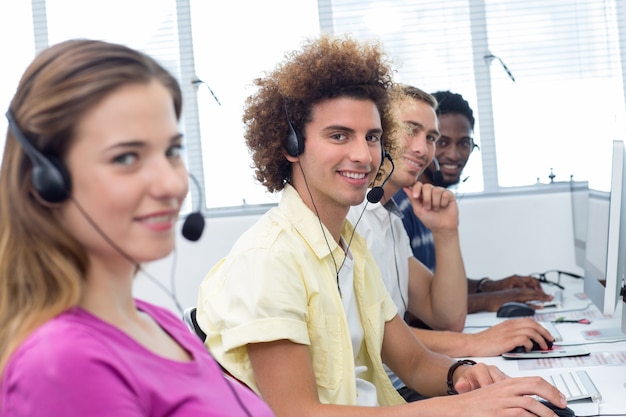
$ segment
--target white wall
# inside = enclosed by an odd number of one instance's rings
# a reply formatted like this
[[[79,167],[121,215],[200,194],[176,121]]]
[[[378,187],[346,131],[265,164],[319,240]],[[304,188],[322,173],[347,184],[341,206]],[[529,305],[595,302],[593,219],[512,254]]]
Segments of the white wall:
[[[517,273],[522,274],[558,269],[581,274],[582,270],[576,266],[574,255],[572,211],[572,201],[568,182],[506,190],[502,193],[459,196],[461,245],[467,273],[471,277],[489,276],[494,279]],[[197,304],[197,289],[201,281],[213,265],[226,255],[239,235],[254,223],[260,215],[208,217],[202,238],[197,242],[188,242],[178,234],[176,254],[166,259],[146,266],[145,270],[169,290],[173,278],[176,295],[183,308]],[[136,279],[135,296],[165,306],[178,313],[175,304],[167,294],[142,273]]]
[[[462,252],[468,276],[478,278],[485,276],[493,278],[501,278],[515,273],[524,274],[538,273],[553,269],[582,274],[582,269],[577,266],[575,260],[571,194],[568,183],[560,184],[556,183],[534,187],[515,189],[505,195],[479,196],[460,200],[460,232]]]
[[[178,233],[175,254],[165,259],[145,266],[146,271],[154,278],[169,290],[174,287],[177,298],[184,309],[197,303],[197,290],[200,283],[211,267],[226,255],[238,237],[258,219],[257,215],[240,216],[207,217],[203,235],[197,242],[189,242]],[[175,305],[168,294],[156,285],[141,272],[136,278],[135,287],[135,296],[169,308],[178,313]],[[183,223],[179,222],[179,229]]]

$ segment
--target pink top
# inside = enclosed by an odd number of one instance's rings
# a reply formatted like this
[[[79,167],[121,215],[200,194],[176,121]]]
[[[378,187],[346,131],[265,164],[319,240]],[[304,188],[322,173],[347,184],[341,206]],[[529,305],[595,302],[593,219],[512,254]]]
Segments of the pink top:
[[[255,393],[239,383],[223,377],[221,370],[197,336],[191,333],[180,319],[165,309],[137,300],[137,308],[151,316],[164,330],[194,357],[191,362],[178,362],[161,357],[146,349],[123,332],[80,308],[73,308],[44,324],[25,340],[8,362],[0,385],[0,417],[35,416],[92,417],[105,416],[126,417],[235,416],[273,417],[272,411]]]

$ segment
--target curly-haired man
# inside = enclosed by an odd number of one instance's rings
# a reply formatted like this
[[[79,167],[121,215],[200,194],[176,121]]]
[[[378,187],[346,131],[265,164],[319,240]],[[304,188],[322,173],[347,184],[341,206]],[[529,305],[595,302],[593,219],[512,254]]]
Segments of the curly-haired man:
[[[431,352],[410,332],[385,288],[378,269],[365,241],[345,218],[351,206],[361,203],[376,177],[385,175],[380,169],[385,152],[393,152],[394,119],[388,105],[393,84],[393,71],[380,45],[324,35],[309,41],[265,77],[256,81],[259,90],[249,98],[244,115],[246,138],[256,167],[257,179],[270,191],[282,190],[281,201],[240,237],[228,255],[211,269],[200,286],[197,320],[207,335],[206,345],[228,372],[260,394],[279,417],[337,416],[502,415],[504,408],[525,408],[538,415],[551,416],[551,412],[526,394],[536,394],[562,406],[565,402],[556,389],[539,377],[511,379],[495,367],[458,360]],[[460,392],[467,393],[406,404],[391,383],[383,367],[383,362],[411,387],[430,397]],[[415,189],[411,197],[427,205],[432,201],[430,191]]]

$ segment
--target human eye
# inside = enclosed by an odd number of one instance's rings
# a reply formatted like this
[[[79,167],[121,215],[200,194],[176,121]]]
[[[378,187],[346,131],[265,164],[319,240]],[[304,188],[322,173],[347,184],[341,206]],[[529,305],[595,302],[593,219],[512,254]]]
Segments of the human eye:
[[[131,152],[127,152],[122,154],[121,154],[114,157],[112,161],[115,164],[123,165],[125,166],[129,166],[133,164],[137,161],[138,157],[137,153]]]
[[[437,141],[438,137],[431,135],[427,135],[427,141],[429,142],[433,142],[433,143]]]
[[[380,137],[379,135],[371,134],[373,135],[368,135],[366,136],[366,140],[369,142],[375,143],[380,142]]]
[[[183,148],[182,144],[174,144],[168,148],[166,154],[168,158],[180,158]]]
[[[342,142],[347,140],[347,135],[344,133],[335,133],[330,135],[331,138],[336,141]]]
[[[469,140],[465,139],[467,140],[461,140],[458,145],[465,149],[470,149],[473,145],[471,140]]]
[[[444,148],[448,146],[449,144],[449,142],[447,138],[445,138],[441,137],[436,143],[438,148]]]

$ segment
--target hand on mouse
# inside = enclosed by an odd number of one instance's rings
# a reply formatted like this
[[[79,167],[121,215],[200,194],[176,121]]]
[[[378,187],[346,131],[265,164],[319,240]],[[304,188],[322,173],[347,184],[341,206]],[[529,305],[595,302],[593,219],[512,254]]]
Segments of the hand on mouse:
[[[542,378],[537,376],[532,377],[508,378],[454,397],[450,397],[450,415],[461,415],[469,417],[475,417],[513,415],[526,415],[526,413],[542,417],[554,417],[554,411],[531,396],[536,395],[559,407],[566,407],[567,403],[564,396],[557,389]],[[456,389],[460,392],[460,386]]]
[[[531,318],[519,318],[504,321],[478,333],[468,334],[468,340],[466,344],[468,354],[478,357],[497,356],[503,353],[508,352],[519,346],[524,346],[528,352],[533,348],[533,340],[538,346],[542,350],[548,349],[547,341],[553,342],[554,338],[546,328]]]
[[[513,288],[505,290],[487,292],[475,293],[469,294],[468,303],[468,313],[484,311],[495,312],[503,304],[509,302],[520,302],[524,303],[537,300],[542,301],[550,301],[554,296],[546,294],[541,290],[536,290],[528,288]],[[531,305],[535,309],[543,308],[540,305]]]

